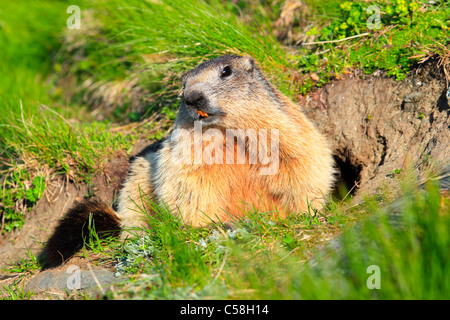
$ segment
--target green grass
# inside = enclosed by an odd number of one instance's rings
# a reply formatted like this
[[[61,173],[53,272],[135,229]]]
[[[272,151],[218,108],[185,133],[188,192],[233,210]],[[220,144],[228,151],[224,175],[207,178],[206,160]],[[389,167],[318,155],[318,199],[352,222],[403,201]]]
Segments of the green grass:
[[[117,272],[126,279],[124,283],[102,294],[86,294],[77,298],[88,299],[106,298],[111,299],[449,299],[450,279],[447,251],[450,244],[448,232],[450,225],[450,201],[440,197],[438,184],[428,184],[425,189],[407,189],[402,201],[396,205],[383,205],[377,200],[369,198],[362,204],[351,209],[337,203],[319,216],[295,215],[283,220],[271,220],[263,213],[249,213],[248,217],[236,222],[231,230],[220,224],[198,229],[184,225],[164,207],[156,206],[156,215],[148,216],[149,227],[140,231],[139,237],[127,239],[123,242],[111,239],[100,240],[94,235],[87,241],[85,249],[80,254],[87,258],[97,256],[91,263],[114,265]],[[13,299],[25,299],[31,296],[20,288],[20,281],[2,289],[3,296]],[[367,284],[373,275],[372,266],[378,267],[380,288],[370,289]],[[38,263],[32,259],[27,263],[23,261],[11,267],[16,272],[28,270],[26,266],[31,265],[33,271]],[[329,242],[329,235],[333,235],[333,241]],[[366,216],[361,221],[360,214]]]
[[[341,242],[341,250],[337,252],[331,252],[327,259],[315,266],[306,268],[305,272],[308,276],[301,283],[300,290],[304,292],[302,298],[353,299],[449,299],[450,275],[448,271],[448,260],[445,252],[450,240],[446,231],[449,226],[450,220],[448,204],[442,207],[438,189],[434,186],[428,186],[428,190],[424,192],[414,191],[406,197],[400,208],[402,216],[402,224],[400,228],[394,228],[389,216],[384,213],[362,222],[358,227],[347,231],[343,236]],[[370,275],[367,268],[372,265],[380,267],[380,289],[368,290],[366,284],[367,280]],[[322,292],[316,288],[328,287],[327,292]]]
[[[60,167],[67,173],[69,169],[68,162],[75,161],[75,165],[84,170],[93,169],[101,154],[107,154],[105,148],[114,148],[115,141],[112,134],[104,132],[108,125],[101,123],[96,123],[91,126],[85,126],[67,120],[63,117],[74,113],[69,109],[77,106],[64,104],[62,96],[53,91],[58,91],[50,76],[53,71],[53,58],[61,44],[61,40],[68,16],[66,12],[67,4],[63,1],[19,1],[3,4],[0,13],[1,30],[0,34],[1,56],[2,61],[0,65],[2,76],[0,80],[0,150],[3,157],[25,160],[30,157],[37,160],[39,165],[46,164],[52,167]]]
[[[100,167],[99,164],[104,161],[113,150],[120,149],[128,149],[130,140],[120,134],[115,135],[108,131],[108,124],[98,122],[86,125],[80,124],[72,124],[58,115],[51,112],[42,112],[42,117],[38,119],[34,117],[27,116],[28,120],[22,119],[12,120],[12,124],[3,126],[4,131],[11,130],[14,137],[14,141],[9,141],[9,148],[21,151],[23,160],[27,155],[29,161],[35,161],[40,166],[46,165],[52,168],[58,173],[71,174],[72,178],[76,179],[78,175],[94,171]]]
[[[86,2],[84,6],[89,12],[89,18],[98,21],[97,27],[87,35],[80,35],[79,48],[61,54],[62,62],[70,59],[74,52],[84,52],[70,65],[71,71],[81,81],[88,79],[95,83],[113,79],[120,80],[132,79],[137,76],[139,85],[150,89],[147,95],[151,97],[147,112],[157,112],[165,108],[177,108],[176,96],[180,87],[179,77],[203,60],[227,53],[252,55],[261,65],[273,82],[286,94],[294,99],[334,79],[358,69],[370,74],[379,69],[401,81],[410,69],[422,60],[434,55],[448,59],[449,54],[445,47],[450,39],[447,20],[450,10],[446,3],[438,1],[432,5],[413,0],[349,1],[306,1],[310,8],[303,21],[295,20],[294,31],[300,34],[306,34],[315,45],[306,45],[301,42],[280,44],[273,34],[273,22],[280,14],[282,4],[275,1],[238,1],[235,5],[228,1],[182,1],[178,0],[151,2],[115,0]],[[369,5],[377,5],[380,9],[381,24],[379,29],[368,29],[367,22],[373,13],[366,11]],[[130,103],[126,100],[119,112],[126,116]],[[363,37],[344,39],[366,33]],[[346,41],[326,43],[341,40]]]
[[[174,215],[162,206],[153,205],[156,215],[148,215],[149,229],[139,230],[140,237],[126,241],[121,248],[109,253],[116,263],[115,268],[121,276],[127,277],[127,284],[105,294],[107,298],[134,299],[201,299],[248,298],[242,288],[256,289],[253,277],[246,282],[233,283],[243,274],[234,279],[233,273],[251,266],[251,261],[266,256],[267,260],[263,262],[264,266],[258,273],[264,272],[268,277],[258,285],[271,286],[272,272],[279,272],[273,268],[279,259],[289,260],[290,253],[302,262],[311,254],[307,251],[320,241],[318,234],[325,231],[329,236],[340,223],[349,218],[335,212],[331,218],[331,212],[321,216],[296,215],[284,220],[275,221],[270,219],[268,214],[257,212],[249,212],[247,218],[235,222],[231,229],[219,223],[205,228],[194,228],[185,225]],[[90,247],[98,252],[104,250],[96,244]],[[302,239],[298,237],[299,233],[304,235]],[[257,294],[249,298],[259,298]],[[273,291],[272,299],[277,296]],[[150,201],[146,197],[142,201]]]
[[[1,170],[8,169],[2,175],[2,186],[0,202],[2,203],[2,217],[1,234],[22,226],[24,215],[42,194],[40,186],[45,188],[45,184],[40,183],[38,194],[31,194],[37,186],[30,186],[31,182],[42,175],[37,172],[31,172],[19,165],[23,163],[21,150],[13,146],[18,144],[18,133],[26,130],[24,124],[19,123],[25,110],[26,114],[36,114],[40,103],[46,103],[50,101],[46,94],[45,76],[51,69],[51,62],[50,53],[58,46],[57,35],[59,31],[54,28],[55,21],[60,21],[63,16],[56,1],[53,5],[39,1],[4,2],[0,9],[0,45],[2,49],[0,55],[0,72],[2,76],[0,80],[0,142]]]
[[[385,71],[388,76],[393,76],[398,80],[404,80],[409,70],[420,62],[434,55],[448,60],[449,52],[444,48],[450,41],[450,27],[448,21],[450,8],[446,2],[436,1],[433,5],[414,0],[385,0],[369,2],[352,1],[338,2],[332,1],[323,7],[317,4],[319,11],[327,12],[332,18],[331,23],[323,27],[311,27],[306,33],[315,37],[316,45],[304,45],[304,49],[300,50],[300,68],[311,73],[316,73],[319,80],[307,79],[304,93],[313,85],[321,86],[333,77],[339,76],[356,68],[360,69],[367,73],[372,73],[379,69]],[[376,11],[366,11],[370,5],[376,5],[380,10],[380,24],[378,28],[369,29],[367,23],[369,19]],[[367,33],[364,37],[344,40],[353,36],[361,35]],[[341,42],[328,42],[346,40]]]
[[[120,133],[113,134],[108,130],[109,125],[103,123],[83,124],[71,124],[59,115],[50,111],[42,112],[41,117],[25,116],[19,119],[10,119],[10,124],[3,124],[0,129],[4,134],[3,138],[6,145],[3,155],[9,159],[9,168],[3,173],[1,196],[3,221],[0,234],[22,227],[25,215],[42,196],[45,189],[45,180],[56,174],[64,175],[74,181],[90,181],[90,176],[102,168],[103,163],[110,158],[114,150],[129,150],[133,139],[129,136],[124,136]]]
[[[2,3],[0,10],[0,44],[2,48],[0,55],[1,60],[0,69],[2,76],[0,80],[0,104],[1,108],[0,123],[8,123],[11,117],[20,115],[20,102],[21,100],[26,111],[33,112],[37,111],[41,103],[46,103],[50,101],[47,94],[47,87],[44,78],[52,71],[52,56],[59,47],[62,29],[65,24],[65,4],[61,1],[18,1]]]
[[[4,3],[0,9],[0,45],[2,49],[0,53],[0,72],[2,76],[0,80],[0,165],[2,172],[0,199],[1,205],[1,234],[22,227],[24,216],[42,195],[46,183],[39,183],[39,192],[33,193],[36,188],[36,179],[48,178],[50,174],[64,174],[73,180],[80,180],[100,169],[102,164],[115,149],[130,149],[131,138],[109,132],[107,123],[82,124],[78,121],[69,121],[63,116],[77,114],[78,106],[66,104],[52,77],[54,57],[61,44],[62,32],[66,26],[67,12],[67,4],[62,1],[19,1]]]
[[[70,72],[80,84],[88,79],[91,83],[99,83],[130,80],[138,78],[138,85],[147,88],[148,108],[142,113],[147,116],[152,112],[162,112],[166,114],[167,109],[176,110],[181,75],[202,61],[227,53],[252,55],[264,67],[271,71],[270,76],[285,92],[292,94],[295,89],[288,69],[290,65],[285,52],[270,31],[269,21],[261,15],[255,15],[253,24],[244,24],[234,12],[225,8],[220,1],[183,1],[179,0],[155,2],[113,0],[115,1],[84,1],[83,8],[89,13],[88,23],[92,20],[97,22],[87,35],[79,34],[79,47],[63,52],[59,55],[61,66],[70,61]],[[126,98],[116,116],[127,119],[131,102]],[[74,99],[80,99],[75,93]],[[76,59],[72,58],[77,53]]]
[[[149,216],[149,228],[144,230],[139,238],[127,241],[122,247],[109,254],[116,260],[116,270],[127,277],[127,283],[107,293],[105,297],[117,299],[328,299],[449,299],[450,277],[446,250],[450,244],[450,238],[447,231],[450,226],[450,212],[448,199],[442,205],[437,185],[429,185],[426,190],[409,190],[406,194],[395,223],[392,217],[393,209],[389,206],[383,208],[378,201],[369,199],[353,211],[339,205],[319,216],[295,215],[283,220],[271,220],[263,213],[249,213],[248,217],[235,223],[231,230],[219,224],[206,228],[195,229],[184,225],[163,207],[158,207],[156,216]],[[373,272],[369,267],[375,265],[380,269],[380,289],[368,289],[367,282]],[[363,211],[367,217],[350,229],[348,222],[357,216],[357,211]],[[329,245],[329,239],[320,239],[319,234],[332,235],[334,230],[334,245]]]
[[[0,229],[0,235],[12,231],[17,228],[20,229],[24,222],[24,212],[29,211],[32,206],[41,198],[45,189],[45,180],[43,176],[35,176],[32,180],[30,177],[28,172],[23,169],[17,169],[10,172],[4,179],[1,197],[2,201],[2,225]],[[25,181],[32,181],[32,186],[27,186],[25,185]]]

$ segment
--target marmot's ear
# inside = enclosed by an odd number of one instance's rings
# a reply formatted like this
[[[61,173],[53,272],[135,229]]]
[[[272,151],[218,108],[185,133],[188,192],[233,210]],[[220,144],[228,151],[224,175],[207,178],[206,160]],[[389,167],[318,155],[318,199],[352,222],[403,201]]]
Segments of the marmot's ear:
[[[248,72],[252,74],[254,69],[255,69],[255,64],[256,66],[254,59],[248,56],[244,57],[243,56],[242,62],[245,70]]]
[[[182,84],[184,84],[190,72],[189,70],[187,73],[183,74],[181,78]]]

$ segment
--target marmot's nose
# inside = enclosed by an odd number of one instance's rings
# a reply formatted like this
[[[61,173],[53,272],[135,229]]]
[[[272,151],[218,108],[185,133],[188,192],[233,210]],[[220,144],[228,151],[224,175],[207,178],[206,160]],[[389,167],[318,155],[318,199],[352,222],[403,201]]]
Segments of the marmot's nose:
[[[206,105],[206,99],[203,93],[199,91],[188,91],[190,92],[185,92],[184,96],[186,104],[193,107],[199,109],[197,108],[205,107]]]

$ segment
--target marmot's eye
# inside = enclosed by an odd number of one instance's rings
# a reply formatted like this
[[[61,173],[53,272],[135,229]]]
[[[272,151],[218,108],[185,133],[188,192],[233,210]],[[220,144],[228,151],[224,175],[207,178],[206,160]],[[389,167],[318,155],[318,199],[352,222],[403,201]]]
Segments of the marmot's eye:
[[[222,71],[220,76],[222,77],[220,78],[224,78],[230,76],[232,74],[232,70],[230,66],[226,66]]]

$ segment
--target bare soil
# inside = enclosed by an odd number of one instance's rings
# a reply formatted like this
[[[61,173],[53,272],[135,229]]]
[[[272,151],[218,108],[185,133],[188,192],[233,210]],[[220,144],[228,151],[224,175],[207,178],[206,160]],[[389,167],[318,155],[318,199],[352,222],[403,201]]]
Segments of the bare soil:
[[[397,178],[406,172],[408,168],[413,168],[418,176],[422,178],[425,171],[439,171],[450,162],[450,124],[449,119],[450,111],[448,99],[449,93],[443,71],[433,62],[412,71],[405,81],[399,82],[381,75],[359,76],[350,76],[344,80],[337,80],[332,82],[308,97],[304,100],[305,111],[323,133],[327,135],[333,147],[340,177],[349,189],[357,185],[353,190],[356,199],[360,199],[365,195],[388,191],[395,192]]]
[[[1,237],[0,238],[0,267],[9,264],[27,256],[29,250],[37,257],[47,240],[51,235],[59,220],[75,201],[79,201],[89,194],[94,194],[108,203],[112,203],[118,192],[122,183],[128,172],[128,156],[123,152],[119,152],[113,156],[112,160],[106,163],[102,171],[92,178],[91,184],[79,183],[68,181],[63,177],[56,177],[48,186],[43,196],[38,202],[33,209],[25,218],[25,222],[21,230],[17,230]]]

